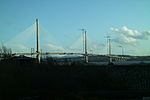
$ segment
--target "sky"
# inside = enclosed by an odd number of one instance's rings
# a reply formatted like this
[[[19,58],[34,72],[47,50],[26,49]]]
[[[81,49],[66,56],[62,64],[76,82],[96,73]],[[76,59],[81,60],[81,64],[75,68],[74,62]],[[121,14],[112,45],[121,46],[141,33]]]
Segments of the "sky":
[[[35,19],[38,17],[40,24],[41,48],[46,51],[54,51],[60,50],[64,51],[78,49],[78,51],[82,51],[82,33],[80,29],[83,28],[87,30],[88,40],[88,51],[94,53],[103,54],[107,54],[107,42],[106,37],[111,35],[112,45],[112,54],[121,54],[122,47],[124,50],[124,54],[129,55],[150,55],[150,45],[149,47],[150,39],[150,0],[0,0],[0,40],[1,44],[4,44],[13,49],[14,52],[21,52],[25,51],[30,48],[35,48]]]

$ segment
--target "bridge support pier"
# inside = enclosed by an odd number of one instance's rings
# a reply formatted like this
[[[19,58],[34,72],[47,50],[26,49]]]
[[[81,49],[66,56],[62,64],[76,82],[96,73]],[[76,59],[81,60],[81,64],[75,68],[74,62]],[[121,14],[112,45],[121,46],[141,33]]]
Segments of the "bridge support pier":
[[[85,63],[88,63],[88,55],[85,55]]]
[[[40,54],[37,54],[37,57],[36,57],[39,65],[40,63]]]

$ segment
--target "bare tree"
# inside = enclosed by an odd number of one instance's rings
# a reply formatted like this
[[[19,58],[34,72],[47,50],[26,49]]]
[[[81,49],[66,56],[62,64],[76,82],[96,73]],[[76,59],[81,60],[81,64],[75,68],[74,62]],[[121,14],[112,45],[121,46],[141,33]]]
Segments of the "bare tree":
[[[0,49],[0,57],[4,59],[6,59],[10,58],[12,54],[12,50],[11,49],[6,47],[7,46],[2,45]]]
[[[0,48],[0,58],[2,58],[2,48]]]

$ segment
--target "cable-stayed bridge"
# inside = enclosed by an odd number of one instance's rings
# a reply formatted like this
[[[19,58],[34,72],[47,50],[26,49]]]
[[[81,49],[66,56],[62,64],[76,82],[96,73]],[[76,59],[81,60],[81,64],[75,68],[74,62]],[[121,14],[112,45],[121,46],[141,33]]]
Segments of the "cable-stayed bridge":
[[[92,40],[88,37],[85,29],[81,29],[82,31],[82,33],[78,40],[74,42],[70,47],[66,48],[59,46],[59,42],[57,41],[56,40],[48,31],[44,29],[44,27],[40,25],[38,19],[36,19],[36,22],[32,25],[19,34],[14,37],[12,37],[12,39],[6,42],[5,45],[10,48],[11,48],[14,53],[14,55],[51,55],[80,55],[85,56],[85,61],[88,62],[88,58],[86,58],[90,55],[100,55],[101,53],[102,52],[106,54],[107,54],[107,49],[106,51],[107,45],[103,46],[102,45],[98,43],[92,42]],[[112,57],[111,55],[111,58],[120,58],[118,57]]]
[[[45,30],[41,24],[39,24],[40,42],[40,49],[44,52],[58,52],[75,53],[84,53],[84,51],[83,42],[84,42],[82,34],[79,31],[80,37],[74,42],[73,42],[71,46],[66,47],[64,46],[60,46],[60,44],[57,38],[54,37],[54,34],[49,33],[47,30]],[[31,52],[31,48],[35,48],[33,49],[36,50],[36,23],[35,23],[29,27],[22,32],[15,36],[11,38],[11,39],[4,43],[7,46],[11,48],[14,53],[23,53],[23,52],[27,53]],[[95,53],[97,52],[95,51],[102,51],[97,49],[101,48],[101,44],[98,44],[98,43],[94,45],[94,42],[93,44],[87,35],[88,40],[88,44],[87,49],[88,53],[93,53],[100,54],[100,52]]]

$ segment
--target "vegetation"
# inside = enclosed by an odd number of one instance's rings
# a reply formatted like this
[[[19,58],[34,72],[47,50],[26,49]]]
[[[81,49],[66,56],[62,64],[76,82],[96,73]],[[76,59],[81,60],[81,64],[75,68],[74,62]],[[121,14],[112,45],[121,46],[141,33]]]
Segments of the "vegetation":
[[[0,48],[0,58],[3,59],[9,59],[12,55],[12,50],[11,49],[6,47],[7,46],[2,45]]]
[[[145,65],[139,65],[141,66],[136,65],[126,66],[101,66],[81,65],[63,66],[44,64],[36,65],[38,64],[22,64],[24,65],[16,64],[8,64],[0,63],[0,97],[3,98],[9,99],[13,98],[17,100],[24,100],[23,98],[31,97],[30,98],[32,99],[26,99],[29,100],[37,100],[40,98],[48,100],[52,100],[50,98],[54,97],[55,99],[56,95],[61,100],[63,98],[73,97],[77,99],[78,100],[80,100],[80,98],[87,98],[87,94],[90,98],[95,97],[99,98],[100,97],[118,97],[120,96],[125,97],[129,96],[130,97],[137,97],[139,98],[143,96],[147,96],[150,92],[150,74],[150,70],[149,66]],[[124,91],[128,91],[129,92],[124,92]]]

